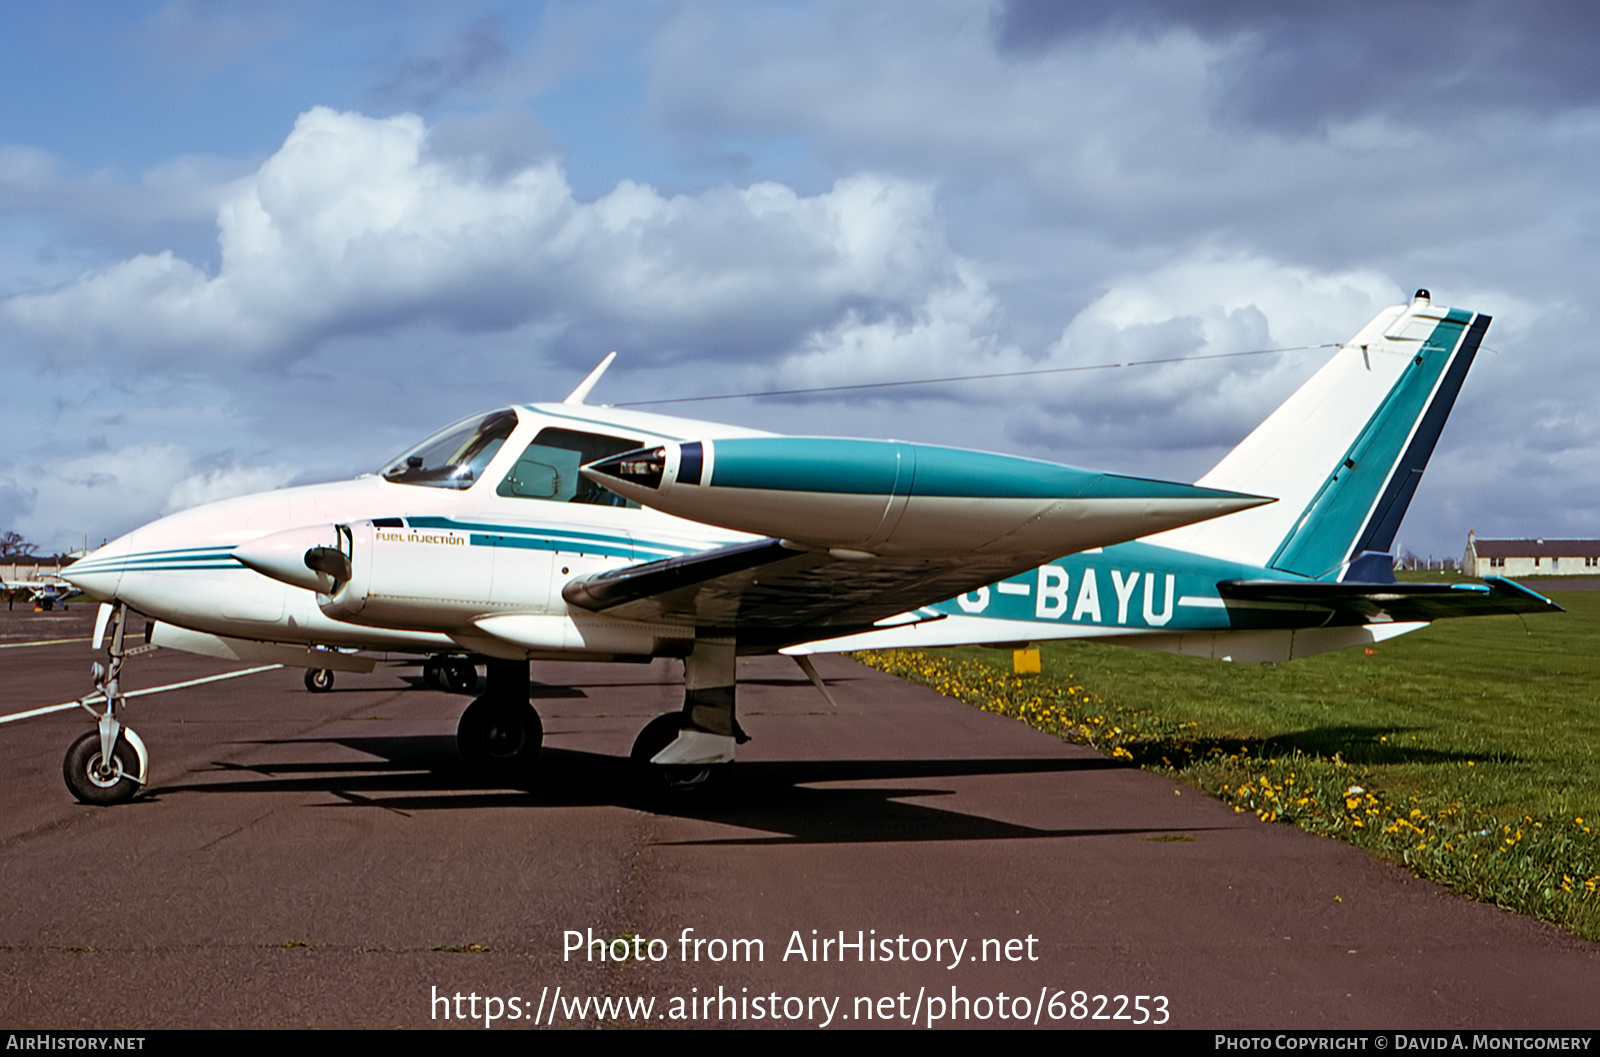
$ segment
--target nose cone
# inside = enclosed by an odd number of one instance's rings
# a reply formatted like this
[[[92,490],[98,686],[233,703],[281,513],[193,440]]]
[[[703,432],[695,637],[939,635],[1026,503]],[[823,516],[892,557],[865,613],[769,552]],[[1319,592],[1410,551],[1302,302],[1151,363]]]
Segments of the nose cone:
[[[114,601],[126,567],[132,539],[132,533],[121,537],[97,549],[63,570],[62,578],[83,592],[99,601]]]
[[[349,562],[340,549],[340,534],[334,525],[328,524],[292,529],[267,535],[234,548],[231,555],[238,562],[266,576],[297,587],[324,594],[333,593],[339,580],[348,580],[350,576]]]

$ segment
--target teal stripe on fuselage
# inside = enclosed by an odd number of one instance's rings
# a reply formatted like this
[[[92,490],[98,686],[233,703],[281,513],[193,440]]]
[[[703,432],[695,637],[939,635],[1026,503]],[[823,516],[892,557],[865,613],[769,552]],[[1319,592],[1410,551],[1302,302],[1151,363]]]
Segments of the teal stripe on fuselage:
[[[470,533],[469,540],[470,546],[482,546],[551,551],[572,551],[575,543],[570,540],[560,540],[537,536],[513,536],[484,533]],[[598,543],[583,543],[582,548],[584,553],[617,557],[632,558],[637,556],[633,547]]]
[[[1453,309],[1434,328],[1402,375],[1304,511],[1295,531],[1287,537],[1267,564],[1278,570],[1314,578],[1334,575],[1353,556],[1350,552],[1371,515],[1398,462],[1417,423],[1421,420],[1473,314]]]
[[[410,517],[405,519],[408,527],[457,530],[508,541],[504,543],[482,543],[474,536],[472,545],[519,545],[509,541],[517,539],[528,540],[527,546],[552,550],[580,548],[589,553],[613,553],[628,556],[642,551],[661,556],[673,556],[696,552],[704,548],[644,540],[613,533],[588,532],[547,526],[522,526],[460,521],[443,517]]]
[[[1109,630],[1183,632],[1319,626],[1330,618],[1327,608],[1288,604],[1245,604],[1223,601],[1215,585],[1220,581],[1243,579],[1274,579],[1301,583],[1306,578],[1135,541],[1104,548],[1101,552],[1075,554],[929,608],[946,616],[974,616],[1048,625],[1075,625]]]
[[[189,548],[161,551],[146,552],[95,559],[83,559],[68,568],[67,572],[78,574],[101,574],[126,571],[211,568],[242,568],[231,556],[232,546]]]
[[[230,556],[234,545],[220,545],[197,548],[181,548],[157,551],[142,552],[97,558],[85,558],[74,564],[71,568],[93,568],[103,564],[119,564],[131,561],[207,558],[222,558]]]
[[[405,518],[408,527],[419,529],[445,529],[469,532],[469,545],[510,547],[554,551],[572,551],[648,561],[695,552],[704,548],[637,539],[626,535],[554,528],[549,526],[520,526],[458,521],[444,517],[427,516]],[[76,563],[68,571],[101,574],[137,572],[212,570],[243,570],[247,568],[232,557],[232,545],[137,553]]]
[[[586,553],[635,558],[646,561],[689,554],[725,545],[729,542],[709,542],[701,546],[690,546],[613,533],[591,532],[544,526],[523,526],[459,521],[444,517],[406,517],[406,524],[412,528],[444,529],[469,532],[470,546],[500,546],[557,551],[579,551]]]

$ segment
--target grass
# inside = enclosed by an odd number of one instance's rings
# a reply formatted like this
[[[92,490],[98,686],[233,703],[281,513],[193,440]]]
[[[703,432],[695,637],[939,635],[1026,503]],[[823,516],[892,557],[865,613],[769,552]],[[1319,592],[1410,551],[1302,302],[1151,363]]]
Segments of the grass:
[[[1349,650],[1271,667],[1232,665],[1092,643],[1045,643],[1040,676],[1013,676],[1010,654],[978,647],[859,655],[873,665],[1187,783],[1259,816],[1353,843],[1464,894],[1558,924],[1592,940],[1600,940],[1600,702],[1600,591],[1553,594],[1567,614],[1446,621],[1368,650]]]

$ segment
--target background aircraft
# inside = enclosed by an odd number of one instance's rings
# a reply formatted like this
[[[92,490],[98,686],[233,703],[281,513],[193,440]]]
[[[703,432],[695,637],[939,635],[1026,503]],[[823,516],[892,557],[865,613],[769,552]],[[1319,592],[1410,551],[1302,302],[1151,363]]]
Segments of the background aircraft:
[[[57,602],[66,602],[80,596],[83,592],[61,578],[50,580],[0,580],[0,593],[6,594],[9,603],[26,591],[28,603],[46,610],[52,609]]]
[[[162,519],[109,543],[70,568],[67,578],[103,603],[95,640],[110,632],[110,665],[95,676],[108,705],[63,763],[68,787],[82,800],[105,804],[130,798],[148,778],[148,751],[116,717],[127,612],[150,616],[149,642],[209,655],[301,665],[310,673],[371,669],[383,653],[426,655],[429,676],[464,686],[486,664],[486,689],[460,716],[457,744],[471,766],[513,774],[530,766],[543,732],[529,698],[530,659],[634,660],[682,657],[685,704],[641,730],[631,754],[652,781],[692,789],[717,776],[746,736],[736,715],[736,658],[742,653],[791,653],[820,686],[807,654],[866,647],[1091,637],[1230,660],[1281,660],[1387,638],[1449,615],[1554,610],[1550,602],[1507,581],[1453,585],[1395,585],[1387,551],[1489,321],[1487,316],[1435,306],[1423,290],[1410,303],[1383,312],[1196,486],[1154,481],[987,453],[889,441],[787,436],[585,404],[610,357],[561,404],[520,405],[472,417],[431,436],[376,475],[217,502]]]

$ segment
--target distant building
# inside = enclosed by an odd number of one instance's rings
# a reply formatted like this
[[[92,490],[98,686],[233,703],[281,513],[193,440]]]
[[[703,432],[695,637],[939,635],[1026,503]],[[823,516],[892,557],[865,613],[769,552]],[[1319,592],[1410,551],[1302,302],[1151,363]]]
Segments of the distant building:
[[[1462,566],[1464,572],[1475,577],[1498,576],[1511,578],[1573,576],[1600,576],[1600,539],[1478,539],[1470,529]]]
[[[59,577],[62,570],[73,562],[76,558],[65,556],[33,556],[12,556],[0,560],[0,581],[8,582],[16,580],[34,580],[46,577]]]

